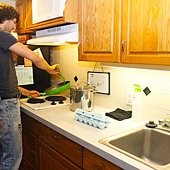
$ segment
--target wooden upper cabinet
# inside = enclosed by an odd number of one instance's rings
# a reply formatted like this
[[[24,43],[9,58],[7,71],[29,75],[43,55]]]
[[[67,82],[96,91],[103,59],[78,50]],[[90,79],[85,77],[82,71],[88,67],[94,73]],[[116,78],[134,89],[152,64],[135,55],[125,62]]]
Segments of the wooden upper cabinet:
[[[80,40],[79,49],[79,60],[90,61],[115,62],[119,62],[120,52],[120,36],[121,6],[121,0],[106,0],[108,1],[102,0],[79,0],[80,3],[79,8],[79,42]]]
[[[32,22],[32,0],[16,0],[16,8],[19,12],[20,13],[20,17],[19,22],[17,26],[18,32],[20,34],[33,32],[36,30],[45,28],[50,27],[61,25],[69,23],[74,23],[78,22],[78,10],[79,0],[67,0],[65,6],[65,8],[63,12],[63,17],[61,18],[57,18],[34,24]],[[43,1],[42,2],[43,4]]]
[[[31,9],[32,4],[32,0],[16,0],[16,8],[19,13],[20,14],[18,23],[17,24],[17,31],[19,34],[23,34],[31,32],[31,29],[30,31],[26,29],[28,28],[26,27],[30,27],[28,26],[32,25],[32,7]]]
[[[25,30],[24,29],[25,13],[25,9],[23,0],[17,0],[16,3],[16,9],[19,13],[20,14],[19,19],[17,23],[17,32],[20,33],[24,33]]]
[[[24,20],[25,24],[25,29],[28,29],[26,28],[32,25],[32,0],[24,0],[26,5],[25,6],[25,14],[26,12],[25,17],[25,22]]]
[[[149,0],[151,1],[145,0],[123,0],[122,29],[122,40],[123,46],[122,61],[120,62],[127,63],[145,64],[166,65],[170,65],[170,9],[169,11],[170,4],[170,0]]]

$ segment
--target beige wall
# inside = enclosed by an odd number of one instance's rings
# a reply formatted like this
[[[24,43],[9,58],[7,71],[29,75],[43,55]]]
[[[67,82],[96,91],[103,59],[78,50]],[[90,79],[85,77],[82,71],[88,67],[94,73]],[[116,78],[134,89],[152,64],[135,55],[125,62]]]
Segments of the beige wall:
[[[170,113],[170,71],[166,70],[160,70],[144,68],[134,68],[131,66],[127,67],[123,66],[108,66],[102,65],[104,71],[111,73],[111,94],[107,95],[95,94],[95,104],[103,106],[109,108],[113,110],[118,107],[125,109],[131,109],[131,106],[126,105],[126,99],[127,93],[131,88],[134,83],[140,84],[144,88],[148,86],[151,90],[151,93],[146,97],[143,93],[144,107],[144,113],[149,116],[149,119],[157,119],[163,118]],[[61,47],[57,47],[53,49],[52,58],[53,56],[53,63],[59,63],[61,66],[61,70],[68,81],[69,79],[73,85],[74,81],[73,79],[76,74],[80,81],[87,81],[87,71],[93,71],[95,64],[94,62],[86,62],[78,61],[78,50],[76,45],[71,46]],[[94,71],[101,71],[100,67],[98,62],[98,66]],[[53,83],[56,82],[56,79],[53,79]]]

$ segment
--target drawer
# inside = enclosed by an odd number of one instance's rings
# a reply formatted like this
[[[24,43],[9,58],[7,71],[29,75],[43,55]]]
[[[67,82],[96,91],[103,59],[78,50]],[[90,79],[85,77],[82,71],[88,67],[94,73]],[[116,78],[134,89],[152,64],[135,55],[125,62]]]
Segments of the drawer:
[[[38,123],[38,137],[39,139],[47,144],[56,151],[58,152],[74,163],[80,167],[82,167],[82,146],[81,146],[78,144],[67,138],[53,130],[46,126],[40,123]]]

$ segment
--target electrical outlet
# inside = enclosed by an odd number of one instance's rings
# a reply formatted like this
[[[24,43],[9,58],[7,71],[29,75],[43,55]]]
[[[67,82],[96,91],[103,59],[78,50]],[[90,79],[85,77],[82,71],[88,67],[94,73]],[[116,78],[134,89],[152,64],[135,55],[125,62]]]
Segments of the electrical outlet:
[[[132,105],[135,98],[135,95],[133,91],[128,91],[127,95],[126,102],[128,105]]]
[[[106,94],[109,95],[110,93],[110,73],[108,72],[94,72],[88,71],[88,75],[87,76],[88,80],[88,84],[96,86],[95,87],[95,91],[98,93]]]

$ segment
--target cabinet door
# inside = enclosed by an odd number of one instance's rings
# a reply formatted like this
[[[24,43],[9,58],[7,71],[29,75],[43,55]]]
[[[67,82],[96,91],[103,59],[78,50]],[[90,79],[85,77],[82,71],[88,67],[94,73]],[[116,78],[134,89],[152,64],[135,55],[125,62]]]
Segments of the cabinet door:
[[[39,142],[38,146],[39,154],[39,169],[42,170],[80,170],[80,168],[75,165],[63,156],[54,150],[46,144],[40,141]]]
[[[30,31],[31,30],[26,30],[27,28],[28,27],[32,25],[32,7],[31,9],[32,4],[32,0],[16,0],[16,8],[19,13],[20,14],[18,23],[17,24],[17,30],[18,34],[20,34],[29,33]]]
[[[65,4],[65,8],[63,12],[64,17],[55,18],[42,22],[41,22],[34,24],[32,22],[32,0],[16,0],[16,9],[19,11],[20,15],[20,19],[17,26],[18,32],[20,34],[33,32],[37,30],[38,29],[42,29],[44,28],[56,26],[69,23],[76,23],[78,20],[78,4],[79,4],[78,0],[67,0]]]
[[[32,0],[25,0],[25,8],[24,6],[25,10],[25,29],[28,29],[26,28],[32,25]]]
[[[170,9],[169,11],[170,1],[168,0],[149,0],[151,1],[145,0],[123,0],[123,11],[122,18],[123,22],[122,29],[122,41],[123,45],[122,62],[125,63],[134,63],[149,64],[170,65],[170,26]]]
[[[21,115],[22,125],[22,129],[23,147],[23,156],[22,161],[20,166],[20,170],[36,170],[37,168],[37,124],[36,120],[35,120],[29,116],[28,116],[22,112]]]
[[[119,62],[120,50],[120,27],[121,15],[120,17],[121,9],[121,0],[106,0],[108,1],[102,0],[80,0],[79,17],[79,42],[80,40],[79,49],[79,60],[97,61],[108,62]]]
[[[24,33],[25,31],[25,21],[24,23],[25,19],[25,13],[24,0],[16,0],[16,9],[19,13],[20,14],[19,19],[17,23],[17,32],[20,33]]]
[[[84,148],[83,153],[83,169],[86,170],[122,170],[121,168],[116,165],[115,165],[99,156],[88,150]]]
[[[69,139],[46,126],[39,122],[38,125],[38,138],[42,141],[47,144],[57,152],[64,156],[65,158],[69,160],[75,164],[80,167],[82,167],[82,147],[78,144]]]

